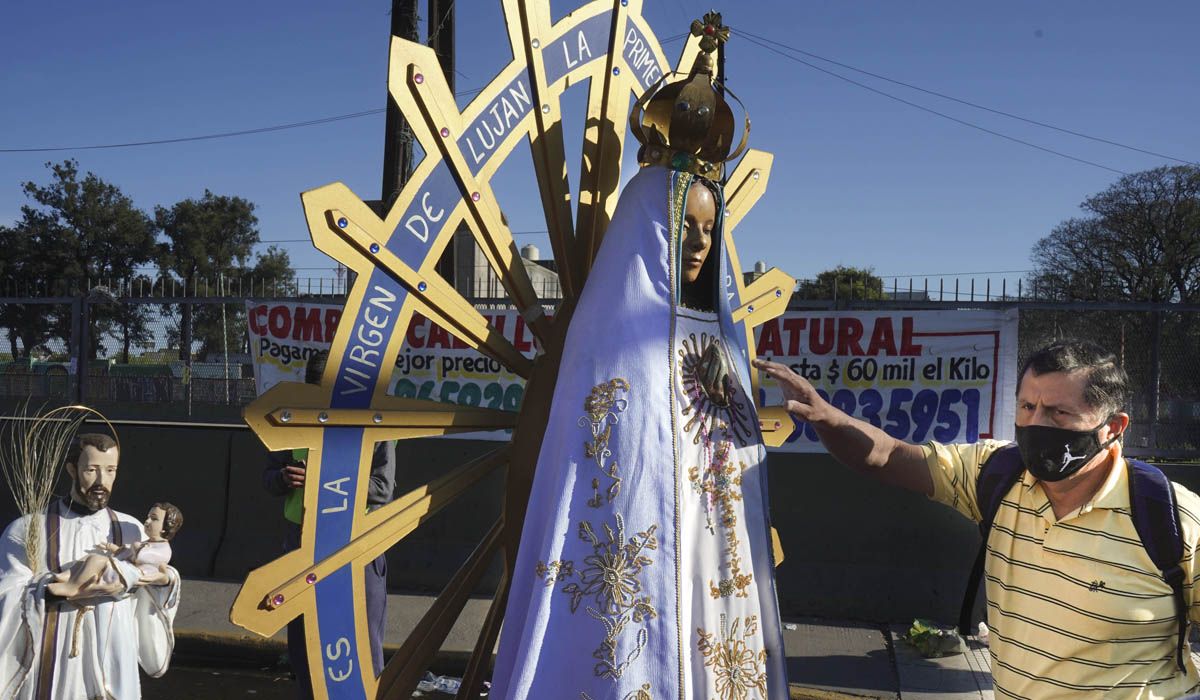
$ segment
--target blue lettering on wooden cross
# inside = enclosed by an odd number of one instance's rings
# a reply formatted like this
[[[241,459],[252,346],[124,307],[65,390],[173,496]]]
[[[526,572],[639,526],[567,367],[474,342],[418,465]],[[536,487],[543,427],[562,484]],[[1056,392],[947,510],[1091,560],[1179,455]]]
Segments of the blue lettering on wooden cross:
[[[373,390],[385,363],[383,357],[394,328],[396,319],[407,294],[399,282],[377,268],[371,274],[362,303],[351,324],[350,337],[339,367],[330,404],[332,408],[365,408],[369,406]]]
[[[633,22],[629,20],[627,24],[623,47],[623,56],[628,67],[636,76],[643,89],[647,89],[663,75],[667,68],[659,64],[652,50],[648,41]],[[691,66],[684,66],[683,70],[688,70]]]
[[[473,175],[478,173],[494,153],[499,145],[532,110],[532,94],[527,73],[521,73],[499,93],[468,126],[457,142]]]
[[[348,543],[352,535],[359,467],[363,454],[363,428],[325,428],[323,439],[314,551],[314,561],[318,562],[332,555]],[[359,699],[365,695],[355,631],[354,597],[350,565],[346,565],[316,583],[315,594],[322,665],[322,676],[330,700]]]
[[[583,21],[559,38],[543,46],[543,61],[547,85],[552,85],[571,71],[607,54],[612,19],[611,11],[606,11]]]
[[[365,695],[364,681],[360,664],[355,626],[354,601],[351,570],[347,565],[315,584],[315,592],[320,642],[323,681],[330,700],[361,700]]]
[[[412,269],[416,270],[423,264],[433,240],[447,222],[448,216],[461,199],[461,192],[444,161],[440,161],[429,175],[401,218],[398,227],[387,241],[386,248]]]

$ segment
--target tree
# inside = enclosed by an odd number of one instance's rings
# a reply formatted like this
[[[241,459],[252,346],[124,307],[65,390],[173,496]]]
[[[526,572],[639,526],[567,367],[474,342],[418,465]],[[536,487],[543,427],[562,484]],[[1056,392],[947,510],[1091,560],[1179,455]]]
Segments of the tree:
[[[1085,215],[1062,222],[1034,246],[1031,256],[1035,269],[1033,280],[1039,295],[1065,301],[1079,300],[1200,303],[1200,166],[1166,166],[1124,176],[1104,191],[1085,200],[1080,206]],[[1030,328],[1031,332],[1110,339],[1120,343],[1127,373],[1146,390],[1142,394],[1147,418],[1158,414],[1160,390],[1162,396],[1192,397],[1200,391],[1194,366],[1195,348],[1200,346],[1200,338],[1194,314],[1157,311],[1150,314],[1107,312],[1091,314],[1073,313],[1055,321],[1054,329]],[[1160,357],[1186,358],[1163,366]],[[1022,333],[1026,333],[1026,318],[1022,316]]]
[[[244,302],[220,305],[203,305],[198,308],[194,317],[193,337],[200,345],[199,354],[203,356],[237,352],[246,347],[248,328]],[[253,268],[239,268],[232,270],[229,276],[218,278],[214,290],[221,296],[234,296],[238,294],[238,277],[264,281],[271,294],[284,295],[294,294],[296,290],[290,258],[286,251],[271,245],[266,251],[258,255]]]
[[[116,186],[88,171],[81,180],[77,161],[67,160],[57,164],[46,163],[51,172],[51,181],[43,185],[31,181],[23,183],[23,190],[32,203],[21,208],[22,218],[17,222],[13,239],[34,257],[23,274],[50,285],[61,293],[85,291],[89,283],[113,285],[132,278],[138,267],[152,260],[155,250],[155,231],[151,220]],[[133,338],[146,336],[147,311],[141,307],[110,303],[89,305],[90,342],[86,352],[88,358],[96,356],[105,334],[121,335],[126,349]],[[69,316],[59,314],[51,318],[52,334],[68,339],[74,329],[69,328]]]
[[[150,307],[144,304],[122,303],[114,309],[112,320],[116,330],[111,334],[119,336],[122,348],[121,363],[129,364],[131,346],[148,349],[154,346],[154,338],[148,323],[151,313]],[[145,275],[139,275],[127,281],[128,288],[152,286],[154,280]]]
[[[203,198],[182,200],[169,208],[156,207],[155,220],[166,239],[159,247],[159,264],[165,274],[173,273],[182,281],[186,294],[194,294],[199,282],[215,283],[224,278],[236,276],[236,272],[245,268],[259,239],[253,202],[234,196],[219,196],[206,189]],[[193,304],[182,304],[179,329],[180,359],[190,362],[195,324]],[[201,308],[202,327],[210,327],[214,314],[219,328],[220,309]],[[205,338],[203,351],[211,350],[212,338]]]
[[[294,272],[290,261],[290,257],[286,251],[273,245],[268,247],[266,251],[260,254],[253,269],[248,272],[253,279],[269,280],[273,283],[272,294],[283,295],[294,294],[298,291],[294,278]]]
[[[289,294],[296,292],[290,259],[286,252],[273,246],[255,257],[253,250],[260,240],[253,203],[236,196],[218,196],[206,190],[203,198],[184,200],[167,209],[162,207],[156,208],[156,221],[167,239],[160,247],[159,261],[164,273],[172,273],[180,279],[188,293],[227,296],[239,294],[246,286],[236,284],[240,278],[272,280],[274,293]],[[182,304],[179,332],[172,338],[179,341],[181,359],[187,359],[194,345],[199,342],[199,355],[220,354],[232,349],[244,347],[246,325],[244,304]]]
[[[34,253],[38,247],[34,232],[25,227],[23,222],[11,228],[0,226],[0,277],[3,281],[6,296],[23,296],[43,293],[42,285],[49,270],[43,257]],[[44,343],[54,335],[57,319],[49,305],[33,304],[2,304],[0,308],[0,328],[4,328],[9,341],[9,350],[13,359],[29,356],[31,348]]]
[[[882,299],[882,280],[875,275],[872,268],[859,268],[840,265],[834,268],[820,272],[815,278],[801,281],[799,289],[799,299]]]
[[[1037,288],[1058,299],[1125,300],[1153,302],[1195,302],[1200,300],[1200,166],[1166,166],[1124,176],[1106,190],[1081,203],[1085,216],[1066,220],[1035,244],[1031,256],[1035,268],[1034,279]]]

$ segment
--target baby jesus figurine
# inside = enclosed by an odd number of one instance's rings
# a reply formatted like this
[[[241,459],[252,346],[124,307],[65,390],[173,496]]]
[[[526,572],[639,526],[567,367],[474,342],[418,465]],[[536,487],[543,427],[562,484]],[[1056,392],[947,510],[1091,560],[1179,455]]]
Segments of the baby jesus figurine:
[[[49,593],[68,599],[84,588],[102,582],[116,583],[117,574],[111,563],[114,558],[126,560],[137,566],[142,571],[137,581],[130,585],[146,585],[167,583],[165,568],[171,559],[172,553],[169,542],[180,529],[183,519],[181,511],[172,504],[164,502],[152,505],[144,524],[146,539],[129,545],[121,546],[110,543],[98,545],[104,551],[91,554],[72,563],[67,570],[56,574],[55,581],[45,587]]]

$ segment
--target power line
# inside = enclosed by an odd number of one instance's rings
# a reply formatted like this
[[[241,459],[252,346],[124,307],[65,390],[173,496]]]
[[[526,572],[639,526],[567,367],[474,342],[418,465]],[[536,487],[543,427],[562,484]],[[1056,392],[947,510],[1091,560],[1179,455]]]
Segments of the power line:
[[[191,142],[271,132],[329,123],[383,113],[386,109],[380,108],[304,121],[258,128],[193,136],[98,145],[15,148],[0,149],[0,153],[36,153],[65,151],[110,149]]]
[[[1192,165],[1197,165],[1196,161],[1191,161],[1160,153],[1047,123],[983,105],[940,92],[895,79],[825,57],[740,29],[737,33],[747,38],[753,38],[843,68],[884,81],[984,111],[1074,136],[1165,159]]]
[[[891,94],[799,58],[749,36],[745,32],[737,31],[736,33],[748,41],[788,59],[856,86],[887,98],[979,131],[1044,152],[1121,175],[1127,175],[1127,172],[1092,161],[1074,156],[1015,137],[981,126]]]
[[[98,145],[15,148],[0,149],[0,153],[36,153],[87,150],[95,150],[160,145],[200,141],[280,131],[341,121],[384,113],[386,108],[380,108],[304,121],[257,128],[193,136]],[[455,97],[470,95],[480,92],[483,87],[455,93]]]
[[[432,45],[433,39],[439,34],[445,26],[454,10],[454,1],[451,0],[447,9],[439,23],[434,31],[427,31],[428,40],[427,40],[426,45]]]
[[[0,148],[0,153],[38,153],[112,149],[184,143],[274,132],[330,123],[385,113],[387,108],[379,108],[309,120],[263,127],[202,135],[95,145],[11,148]],[[473,95],[482,91],[487,86],[454,93],[456,97]],[[671,43],[687,36],[687,31],[664,39],[661,43]]]

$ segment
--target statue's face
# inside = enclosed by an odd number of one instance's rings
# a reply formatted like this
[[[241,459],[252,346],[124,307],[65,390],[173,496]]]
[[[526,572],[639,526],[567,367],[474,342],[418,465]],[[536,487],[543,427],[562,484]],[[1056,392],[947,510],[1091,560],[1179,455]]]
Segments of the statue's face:
[[[695,283],[712,248],[712,238],[716,215],[716,203],[712,193],[705,185],[695,181],[690,188],[686,205],[681,267],[684,283]]]
[[[68,470],[73,481],[73,495],[76,501],[85,504],[93,510],[98,510],[107,506],[117,473],[119,456],[118,449],[114,447],[102,451],[91,445],[84,447],[75,466],[68,464]]]
[[[163,539],[162,533],[165,523],[166,514],[163,508],[153,506],[150,510],[144,523],[144,527],[147,539],[154,540],[158,540]]]

